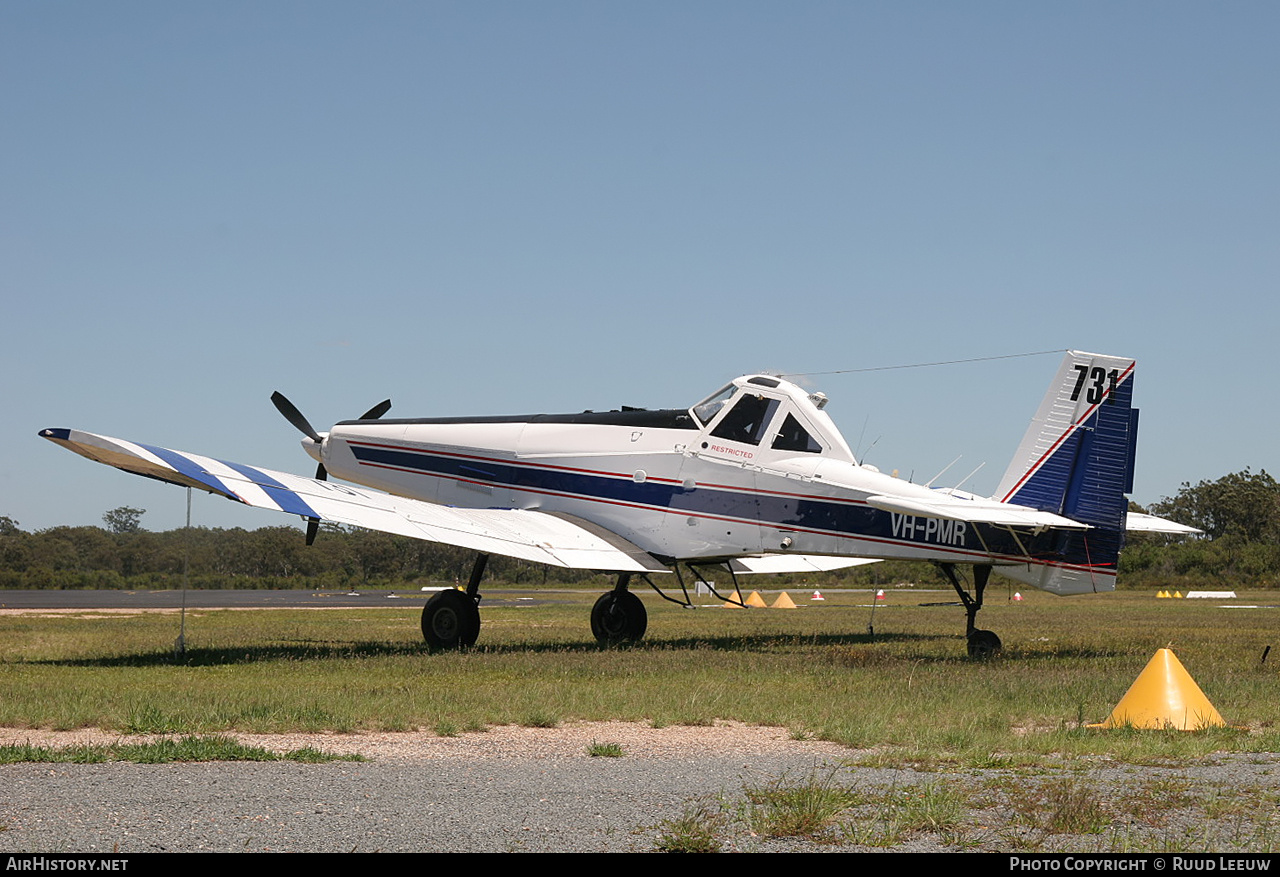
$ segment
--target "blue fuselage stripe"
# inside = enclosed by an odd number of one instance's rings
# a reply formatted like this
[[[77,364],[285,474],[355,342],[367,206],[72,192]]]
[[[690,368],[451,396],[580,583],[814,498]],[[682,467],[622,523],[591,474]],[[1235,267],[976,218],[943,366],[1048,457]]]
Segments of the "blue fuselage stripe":
[[[650,479],[640,484],[624,475],[593,474],[534,464],[519,464],[490,459],[460,458],[424,450],[350,443],[351,451],[360,463],[538,493],[561,495],[585,501],[622,503],[672,513],[737,520],[786,530],[809,531],[837,537],[868,539],[901,546],[949,550],[961,555],[1024,555],[1017,541],[1007,530],[983,525],[921,518],[882,511],[860,503],[757,491],[699,486],[691,490],[680,485]],[[1022,543],[1032,556],[1059,563],[1094,565],[1083,545],[1059,532],[1034,536],[1023,534]]]

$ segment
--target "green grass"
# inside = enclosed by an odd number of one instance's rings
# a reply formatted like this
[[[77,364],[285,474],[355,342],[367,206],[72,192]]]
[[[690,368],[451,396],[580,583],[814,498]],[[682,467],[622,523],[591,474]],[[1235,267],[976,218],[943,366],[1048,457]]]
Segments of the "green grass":
[[[824,776],[812,775],[802,780],[794,781],[785,776],[762,785],[744,787],[743,791],[746,801],[742,818],[754,833],[767,837],[802,837],[820,841],[827,839],[830,831],[842,814],[862,800],[854,791],[839,784],[829,774]]]
[[[196,611],[187,616],[187,656],[176,662],[170,651],[178,624],[173,615],[104,616],[89,612],[54,617],[0,616],[0,726],[63,729],[93,726],[120,732],[207,733],[434,729],[446,735],[505,723],[544,727],[577,720],[632,720],[659,727],[727,719],[777,726],[867,750],[862,761],[948,768],[1033,764],[1094,755],[1141,764],[1181,762],[1215,752],[1280,752],[1280,701],[1273,696],[1277,662],[1259,663],[1264,646],[1273,644],[1279,609],[1223,610],[1210,602],[1162,600],[1132,593],[1061,599],[1031,591],[1021,603],[1008,602],[1003,588],[992,588],[980,622],[1003,637],[1006,654],[995,662],[973,662],[964,657],[963,612],[959,607],[918,605],[951,599],[943,592],[892,591],[876,612],[876,639],[867,637],[867,593],[824,592],[828,602],[794,611],[679,610],[646,595],[650,634],[638,647],[601,651],[589,635],[588,616],[595,592],[556,591],[539,607],[502,606],[500,592],[490,592],[481,610],[483,626],[477,647],[462,653],[428,655],[418,633],[419,602],[405,600],[395,608],[310,611]],[[1079,723],[1103,720],[1157,649],[1169,644],[1233,728],[1191,733],[1083,730]],[[1261,592],[1239,602],[1280,602]]]
[[[658,827],[655,849],[660,852],[677,853],[709,853],[722,851],[721,834],[727,830],[728,820],[720,807],[710,801],[688,803],[679,817],[662,822]]]
[[[117,761],[151,764],[179,762],[245,761],[279,761],[284,760],[311,763],[365,760],[359,756],[330,755],[308,747],[277,753],[257,747],[247,746],[223,736],[186,736],[143,743],[124,743],[63,747],[47,747],[24,744],[0,746],[0,765],[27,762],[72,763],[99,763]]]
[[[520,718],[518,723],[523,726],[533,728],[556,728],[561,724],[561,718],[553,711],[548,709],[536,708]]]
[[[739,794],[687,802],[681,816],[657,825],[656,848],[665,851],[749,850],[776,837],[804,841],[817,845],[886,849],[912,842],[940,850],[981,850],[991,852],[1273,852],[1280,847],[1280,815],[1277,811],[1278,790],[1181,779],[1144,779],[1126,791],[1108,790],[1099,780],[1070,775],[993,775],[978,784],[963,776],[948,776],[917,783],[877,785],[853,781],[846,772],[836,770],[743,786]]]
[[[1097,834],[1105,830],[1112,822],[1112,809],[1092,784],[1079,778],[1067,776],[1054,778],[1039,784],[1016,784],[1006,791],[1011,810],[1016,814],[1018,822],[1046,834]]]
[[[593,741],[587,748],[587,754],[592,757],[623,757],[625,753],[623,746],[615,742],[603,742]]]

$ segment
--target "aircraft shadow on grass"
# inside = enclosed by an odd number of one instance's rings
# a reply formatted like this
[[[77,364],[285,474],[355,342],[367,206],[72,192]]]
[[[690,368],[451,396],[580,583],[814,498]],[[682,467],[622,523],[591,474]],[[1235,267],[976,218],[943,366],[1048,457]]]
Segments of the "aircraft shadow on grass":
[[[421,643],[392,643],[381,641],[308,640],[294,642],[221,648],[189,648],[179,657],[168,651],[151,651],[95,658],[58,659],[28,662],[48,666],[115,668],[120,667],[214,666],[254,664],[275,661],[320,661],[426,655],[428,648]],[[609,649],[592,642],[566,643],[514,643],[473,647],[470,651],[490,655],[567,654],[605,653],[611,651],[663,652],[674,651],[772,652],[794,646],[882,646],[892,643],[915,642],[922,643],[957,639],[955,635],[905,633],[843,634],[761,634],[682,637],[664,640],[654,639]],[[951,661],[951,657],[920,654],[894,657],[887,660],[928,660]]]
[[[566,643],[514,643],[474,647],[469,651],[489,655],[572,654],[604,653],[610,651],[663,652],[677,651],[770,652],[797,646],[837,647],[832,659],[849,667],[890,665],[900,663],[973,663],[953,655],[914,651],[903,655],[876,651],[892,644],[924,644],[957,639],[955,634],[924,634],[905,632],[813,635],[767,634],[680,637],[666,640],[656,639],[605,650],[594,642]],[[152,651],[96,658],[60,659],[28,662],[36,665],[98,668],[249,665],[277,661],[323,661],[393,657],[427,657],[427,647],[418,643],[391,643],[383,641],[321,641],[317,640],[223,648],[190,648],[180,657],[168,651]],[[1017,647],[1005,650],[1001,662],[1017,662],[1029,668],[1041,662],[1077,659],[1091,660],[1120,657],[1124,652],[1103,648],[1082,646],[1045,651]],[[869,651],[840,654],[838,647],[867,646]]]

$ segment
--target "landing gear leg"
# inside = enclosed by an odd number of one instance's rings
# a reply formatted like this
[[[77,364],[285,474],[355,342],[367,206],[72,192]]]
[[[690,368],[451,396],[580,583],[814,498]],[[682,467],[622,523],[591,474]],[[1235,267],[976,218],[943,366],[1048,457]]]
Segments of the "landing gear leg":
[[[994,657],[1002,650],[1002,644],[998,636],[992,631],[976,628],[976,618],[978,611],[982,608],[984,592],[992,569],[991,565],[977,565],[973,566],[974,592],[972,596],[965,590],[959,579],[954,564],[940,562],[938,565],[959,596],[967,612],[966,633],[968,644],[968,655],[972,658],[984,660]]]
[[[479,596],[478,589],[488,558],[488,554],[479,554],[476,559],[465,594],[453,588],[438,593],[429,600],[423,609],[421,625],[425,641],[433,652],[457,649],[473,645],[477,639],[481,624],[478,609]]]
[[[606,647],[637,642],[642,638],[647,626],[647,614],[643,604],[636,595],[627,590],[631,573],[620,573],[615,589],[601,596],[596,602],[591,613],[591,625],[593,634],[600,645]]]

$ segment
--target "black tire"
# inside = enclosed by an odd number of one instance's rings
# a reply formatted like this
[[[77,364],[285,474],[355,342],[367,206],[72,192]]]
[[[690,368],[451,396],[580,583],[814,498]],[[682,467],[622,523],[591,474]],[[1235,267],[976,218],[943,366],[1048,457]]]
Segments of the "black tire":
[[[637,642],[642,638],[647,627],[647,615],[644,605],[638,597],[629,591],[618,592],[610,591],[599,598],[594,605],[591,614],[591,625],[592,631],[599,644],[605,647]]]
[[[968,654],[970,658],[981,660],[988,660],[997,656],[1002,650],[1002,644],[1000,639],[993,631],[978,629],[968,635]]]
[[[438,593],[427,602],[423,610],[421,625],[424,639],[432,651],[452,650],[473,645],[478,637],[480,622],[478,608],[474,600],[461,591],[450,589]]]

